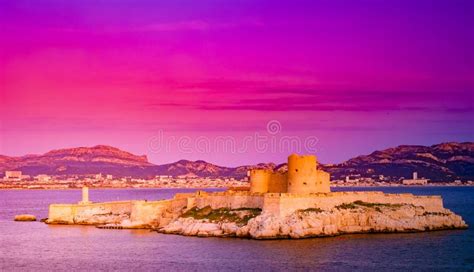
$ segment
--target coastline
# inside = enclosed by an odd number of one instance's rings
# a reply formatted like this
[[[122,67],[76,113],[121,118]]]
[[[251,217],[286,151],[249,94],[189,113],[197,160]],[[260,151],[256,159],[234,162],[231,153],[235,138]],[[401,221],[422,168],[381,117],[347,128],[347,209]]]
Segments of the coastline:
[[[324,193],[253,193],[248,191],[190,192],[176,193],[173,198],[153,201],[139,200],[126,200],[106,202],[89,202],[86,187],[86,194],[83,193],[83,200],[77,204],[50,204],[47,224],[90,225],[106,229],[151,229],[163,233],[204,237],[239,237],[257,239],[306,238],[358,233],[417,232],[448,229],[463,229],[468,227],[466,223],[460,216],[445,208],[441,196],[415,195],[408,193],[386,193],[379,191],[344,191]]]
[[[445,207],[462,216],[470,228],[466,230],[451,230],[408,233],[390,233],[348,234],[336,236],[308,238],[302,239],[257,240],[245,238],[209,238],[193,236],[166,235],[147,229],[100,229],[94,226],[80,225],[47,225],[39,221],[31,223],[13,221],[13,217],[20,211],[36,215],[38,219],[48,217],[48,203],[62,203],[70,199],[79,200],[80,191],[0,191],[1,197],[6,203],[5,209],[1,215],[4,244],[13,246],[18,249],[15,254],[4,250],[4,260],[11,259],[14,255],[19,260],[25,256],[38,256],[38,248],[45,250],[40,253],[48,258],[34,262],[31,268],[37,268],[41,265],[47,270],[54,255],[64,256],[68,261],[61,267],[66,270],[71,267],[70,259],[84,252],[88,253],[76,265],[87,262],[92,270],[105,260],[113,260],[117,269],[127,267],[131,269],[122,259],[116,259],[123,253],[123,243],[127,243],[126,247],[133,250],[133,256],[139,256],[150,262],[159,261],[162,269],[167,270],[175,261],[162,262],[163,258],[171,260],[178,255],[195,256],[202,256],[198,249],[206,250],[204,257],[214,255],[233,262],[227,268],[241,264],[240,260],[229,259],[229,256],[242,256],[242,249],[253,264],[243,268],[251,270],[258,269],[261,265],[256,266],[252,265],[266,259],[265,266],[277,270],[283,268],[300,269],[307,268],[334,269],[334,262],[339,262],[343,257],[349,271],[353,264],[360,264],[360,254],[370,256],[371,260],[376,258],[383,267],[394,270],[394,260],[403,259],[405,265],[397,266],[400,270],[409,268],[424,267],[426,271],[433,268],[432,256],[440,256],[435,260],[447,270],[467,271],[473,267],[474,263],[465,260],[471,260],[471,242],[474,235],[474,215],[470,207],[474,204],[474,187],[460,188],[446,187],[444,188],[419,188],[379,189],[387,192],[416,193],[426,195],[433,194],[442,195]],[[123,190],[119,199],[154,199],[168,198],[170,192],[163,190],[140,190],[139,197],[131,190]],[[99,202],[113,200],[121,190],[101,190],[96,193],[91,191],[91,200]],[[285,265],[295,258],[300,258],[304,251],[306,261],[316,260],[324,263],[324,267],[309,263],[304,267],[298,265],[289,267]],[[21,265],[25,261],[7,262],[3,263],[13,270],[15,265]],[[209,264],[202,269],[215,270],[217,261]],[[321,255],[331,253],[331,262],[321,259]],[[196,263],[188,259],[190,265],[182,269],[192,268]],[[143,268],[143,264],[137,265],[136,269]],[[67,234],[67,240],[59,239]],[[363,267],[370,270],[373,265]],[[61,247],[56,246],[64,241]],[[101,256],[99,261],[96,256]]]
[[[331,185],[331,188],[414,188],[447,187],[474,187],[474,184],[446,184],[412,185],[402,185],[396,184],[398,185],[349,185],[351,186],[343,185]],[[194,190],[215,189],[219,189],[226,190],[233,187],[224,186],[220,187],[188,187],[184,186],[168,187],[135,187],[131,186],[125,187],[104,187],[90,187],[90,189],[97,190],[106,190],[135,189],[139,190],[154,189],[187,189]],[[33,188],[23,188],[19,187],[15,188],[6,188],[0,187],[0,190],[63,190],[81,190],[82,187],[57,188],[55,187]]]

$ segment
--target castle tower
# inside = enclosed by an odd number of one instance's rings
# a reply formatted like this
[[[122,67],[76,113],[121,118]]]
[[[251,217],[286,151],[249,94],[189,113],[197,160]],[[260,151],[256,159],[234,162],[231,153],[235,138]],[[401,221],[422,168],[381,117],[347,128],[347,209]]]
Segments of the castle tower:
[[[329,181],[329,174],[321,170],[316,169],[317,164],[317,160],[315,156],[311,155],[304,155],[300,156],[296,154],[293,154],[288,157],[288,193],[319,193],[330,192]]]
[[[288,158],[288,193],[311,193],[316,191],[316,157],[312,155],[304,155],[300,156],[296,154],[291,154]]]
[[[250,192],[253,193],[267,193],[269,190],[269,186],[272,176],[272,171],[267,169],[254,169],[250,170]]]

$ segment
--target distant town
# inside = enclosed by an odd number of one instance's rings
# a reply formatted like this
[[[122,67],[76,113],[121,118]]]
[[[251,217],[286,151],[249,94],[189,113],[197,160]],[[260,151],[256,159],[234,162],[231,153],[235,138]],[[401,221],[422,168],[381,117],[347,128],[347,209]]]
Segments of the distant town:
[[[69,189],[80,188],[84,186],[95,188],[242,188],[249,187],[249,177],[244,177],[243,179],[227,178],[223,177],[219,178],[201,177],[191,174],[177,176],[163,175],[159,175],[148,179],[128,177],[115,177],[110,174],[103,174],[56,176],[42,174],[34,176],[25,175],[20,171],[5,171],[3,179],[0,179],[0,189]],[[431,182],[427,178],[419,177],[417,172],[413,172],[413,177],[406,179],[399,179],[395,180],[380,175],[376,177],[360,177],[360,175],[347,176],[341,180],[331,180],[331,186],[336,187],[360,187],[393,186],[474,186],[474,181],[463,181],[457,180],[453,182]]]

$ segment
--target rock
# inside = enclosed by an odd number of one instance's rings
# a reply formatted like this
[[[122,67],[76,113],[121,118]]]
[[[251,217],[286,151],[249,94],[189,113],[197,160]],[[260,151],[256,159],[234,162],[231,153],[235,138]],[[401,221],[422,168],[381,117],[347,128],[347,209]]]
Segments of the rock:
[[[205,237],[216,236],[226,236],[247,237],[258,239],[291,238],[295,239],[308,237],[331,236],[347,233],[390,232],[405,232],[460,228],[467,228],[466,224],[461,217],[446,209],[441,209],[435,212],[428,212],[422,207],[410,205],[393,206],[387,205],[370,205],[347,209],[334,209],[318,212],[306,212],[302,213],[297,211],[287,216],[278,216],[271,213],[265,212],[249,220],[246,225],[240,226],[234,222],[211,222],[206,219],[178,218],[160,230],[162,232]]]
[[[223,229],[224,234],[230,235],[232,234],[236,234],[239,229],[239,228],[236,223],[232,223],[234,222],[230,223],[223,223],[221,226],[222,231]]]
[[[238,237],[249,237],[249,226],[247,225],[242,227],[237,230],[236,235]]]
[[[19,214],[21,215],[17,215],[14,217],[14,221],[36,221],[36,217],[34,215],[28,214]]]
[[[281,233],[281,228],[286,225],[290,225],[289,233],[295,232],[294,228],[295,224],[302,223],[291,218],[281,218],[276,216],[269,213],[262,213],[261,215],[249,221],[249,234],[252,238],[261,239],[270,239],[277,238],[283,236],[282,231]],[[294,220],[291,222],[284,221],[287,219]]]

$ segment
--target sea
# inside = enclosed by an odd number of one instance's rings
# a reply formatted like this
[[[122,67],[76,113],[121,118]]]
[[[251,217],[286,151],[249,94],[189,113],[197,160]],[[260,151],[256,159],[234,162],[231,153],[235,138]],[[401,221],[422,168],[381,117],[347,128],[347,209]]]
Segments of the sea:
[[[203,238],[164,234],[146,230],[118,230],[100,229],[90,226],[47,225],[40,222],[13,222],[14,215],[26,213],[36,215],[38,219],[47,217],[48,205],[52,203],[75,203],[81,199],[81,190],[0,190],[0,271],[109,271],[113,270],[128,271],[474,271],[474,187],[371,187],[367,188],[334,188],[333,191],[382,191],[388,193],[412,193],[418,195],[442,195],[445,207],[462,216],[471,227],[465,230],[449,230],[418,233],[388,234],[358,234],[296,240],[257,240],[230,238]],[[193,189],[90,189],[90,197],[93,202],[137,199],[157,200],[169,198],[179,192],[191,192]]]

